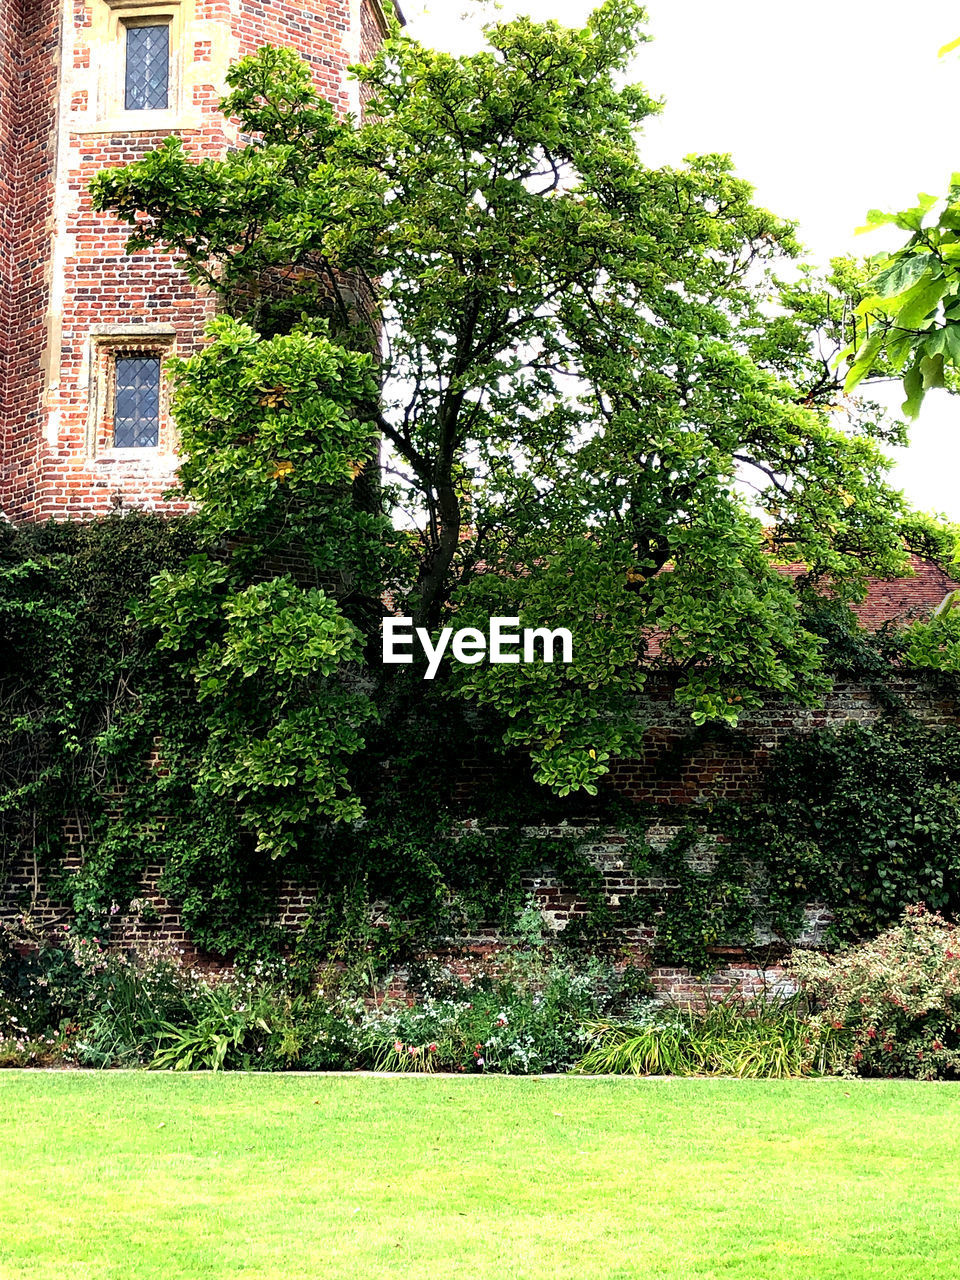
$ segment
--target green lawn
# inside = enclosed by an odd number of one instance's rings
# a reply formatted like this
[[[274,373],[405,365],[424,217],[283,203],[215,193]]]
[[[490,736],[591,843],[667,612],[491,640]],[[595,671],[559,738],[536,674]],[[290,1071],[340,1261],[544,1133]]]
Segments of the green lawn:
[[[902,1083],[679,1081],[618,1080],[43,1073],[0,1073],[0,1278],[39,1280],[215,1280],[236,1275],[268,1280],[366,1280],[378,1277],[536,1280],[719,1277],[725,1280],[956,1280],[960,1272],[960,1086]]]

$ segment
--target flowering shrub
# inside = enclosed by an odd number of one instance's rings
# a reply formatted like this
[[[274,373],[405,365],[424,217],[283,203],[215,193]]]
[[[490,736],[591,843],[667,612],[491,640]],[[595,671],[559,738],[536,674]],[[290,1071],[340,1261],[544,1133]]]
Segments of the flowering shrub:
[[[62,937],[22,953],[9,934],[0,936],[0,1065],[47,1065],[56,1061],[86,1066],[134,1066],[147,1064],[157,1051],[159,1025],[166,1021],[184,1023],[192,1020],[203,988],[202,978],[165,950],[149,950],[139,954],[107,951],[94,940],[84,940],[64,931]]]
[[[438,967],[410,975],[417,1000],[375,1002],[332,968],[306,981],[300,969],[282,960],[256,961],[248,970],[210,977],[186,966],[167,952],[115,953],[66,933],[53,944],[22,954],[9,938],[0,939],[0,1065],[148,1066],[173,1069],[322,1070],[363,1068],[385,1070],[527,1073],[565,1071],[581,1056],[585,1039],[584,1025],[599,1018],[626,1015],[650,994],[645,972],[594,959],[581,964],[550,959],[537,947],[500,956],[494,969],[477,966],[467,982]]]
[[[820,1037],[820,1069],[850,1075],[931,1079],[960,1077],[960,927],[918,905],[908,908],[899,924],[874,939],[833,955],[796,951],[791,965],[816,1013],[811,1020],[811,1034]]]
[[[500,957],[494,970],[479,966],[466,982],[442,968],[413,975],[420,986],[416,1003],[392,1002],[371,1006],[359,999],[321,997],[291,1002],[283,1018],[275,1016],[262,1064],[275,1070],[291,1065],[307,1069],[360,1067],[401,1072],[489,1072],[523,1074],[568,1070],[581,1055],[586,1036],[584,1025],[598,1017],[627,1012],[650,996],[647,975],[635,968],[618,969],[608,962],[592,960],[582,964],[544,960],[539,953],[522,951]]]
[[[0,1036],[0,1068],[19,1067],[50,1067],[62,1065],[67,1059],[65,1054],[66,1044],[63,1038],[58,1035],[34,1036],[19,1034],[10,1034],[9,1031]]]
[[[459,998],[439,1000],[429,996],[412,1007],[396,1006],[368,1015],[365,1026],[369,1065],[381,1070],[410,1071],[497,1072],[505,1075],[565,1071],[574,1064],[584,1043],[583,1020],[595,1005],[595,997],[587,988],[578,992],[558,989],[567,985],[568,974],[552,974],[542,992],[518,986],[509,980],[495,982],[491,988],[471,982]]]
[[[559,960],[537,947],[501,954],[493,966],[477,965],[467,979],[435,966],[409,974],[414,1001],[374,1000],[332,968],[307,980],[299,969],[282,961],[256,961],[248,971],[210,977],[186,966],[166,952],[116,953],[68,935],[25,954],[0,935],[0,1066],[148,1066],[177,1069],[320,1070],[361,1068],[401,1072],[540,1073],[572,1070],[784,1076],[810,1071],[924,1079],[960,1077],[960,926],[913,906],[898,925],[873,940],[837,954],[796,953],[792,965],[812,1014],[804,1019],[797,1003],[748,1008],[733,1000],[700,1012],[672,1010],[654,1002],[645,972],[600,960]]]

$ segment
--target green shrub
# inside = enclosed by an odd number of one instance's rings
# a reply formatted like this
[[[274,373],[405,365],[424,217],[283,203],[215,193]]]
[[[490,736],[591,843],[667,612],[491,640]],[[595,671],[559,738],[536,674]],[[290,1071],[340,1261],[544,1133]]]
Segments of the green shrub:
[[[171,1069],[179,1071],[198,1069],[220,1070],[225,1067],[245,1065],[243,1052],[251,1033],[261,1031],[269,1034],[271,1029],[264,1016],[269,1008],[269,1000],[263,992],[252,1006],[239,997],[234,982],[199,987],[193,1011],[195,1018],[191,1025],[178,1026],[168,1021],[155,1023],[159,1047],[149,1064],[152,1069]]]
[[[813,1040],[795,1002],[765,998],[745,1002],[734,996],[698,1010],[651,1004],[641,1019],[624,1022],[599,1022],[589,1028],[589,1047],[575,1068],[580,1074],[691,1075],[727,1075],[742,1078],[784,1078],[808,1074],[812,1068]]]
[[[920,901],[951,916],[960,914],[960,728],[931,728],[902,717],[866,727],[853,724],[792,739],[778,751],[765,778],[760,799],[727,816],[725,831],[731,842],[759,872],[755,888],[766,904],[773,928],[786,937],[795,937],[805,902],[825,901],[834,912],[833,933],[843,942],[872,937],[898,920],[908,905]]]
[[[190,1024],[205,986],[199,975],[179,963],[179,957],[162,950],[141,953],[108,951],[96,942],[65,933],[54,943],[47,942],[22,954],[8,932],[0,933],[0,1043],[10,1046],[33,1044],[37,1053],[45,1045],[61,1060],[87,1066],[135,1066],[150,1062],[159,1045],[158,1028],[164,1023]]]
[[[264,1067],[313,1069],[361,1067],[392,1071],[494,1072],[508,1074],[567,1071],[581,1053],[585,1022],[615,1011],[626,1012],[648,998],[650,987],[646,973],[632,966],[620,968],[608,961],[591,960],[584,963],[549,958],[539,951],[515,951],[498,956],[495,966],[479,966],[467,982],[437,965],[424,967],[410,975],[418,996],[413,1003],[394,1001],[371,1005],[356,996],[333,998],[315,995],[290,1002],[283,1017],[274,1016],[273,1031],[261,1061]]]
[[[256,961],[247,971],[209,977],[183,965],[167,953],[115,953],[65,933],[62,942],[23,955],[10,943],[0,969],[0,1064],[18,1065],[52,1059],[91,1066],[142,1066],[180,1070],[315,1070],[348,1069],[482,1071],[518,1074],[568,1070],[583,1051],[586,1023],[636,1012],[648,1001],[651,989],[645,970],[608,961],[553,958],[541,947],[504,952],[492,966],[477,965],[468,982],[434,964],[411,972],[412,1002],[374,999],[368,973],[330,966],[306,979],[299,961]]]
[[[822,1038],[821,1052],[824,1069],[846,1075],[931,1079],[960,1077],[960,927],[919,905],[908,908],[899,924],[874,939],[833,955],[801,951],[794,954],[792,966],[816,1014],[812,1025]]]
[[[275,993],[272,1007],[266,1017],[270,1027],[270,1034],[254,1047],[249,1059],[251,1069],[270,1071],[296,1070],[313,1071],[350,1069],[369,1064],[364,1042],[364,1023],[367,1013],[367,1003],[360,997],[348,997],[321,989],[297,993],[280,990]]]

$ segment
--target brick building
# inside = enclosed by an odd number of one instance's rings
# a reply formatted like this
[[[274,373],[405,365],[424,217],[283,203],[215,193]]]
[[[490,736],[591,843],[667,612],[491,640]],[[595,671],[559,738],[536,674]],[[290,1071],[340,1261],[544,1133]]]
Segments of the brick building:
[[[267,44],[294,48],[311,64],[319,88],[343,113],[360,110],[358,85],[346,77],[347,64],[368,59],[388,30],[384,10],[394,0],[7,0],[0,8],[0,512],[15,521],[102,514],[117,505],[175,511],[162,497],[175,472],[175,435],[165,404],[159,363],[171,353],[189,354],[200,338],[213,302],[191,287],[170,257],[152,251],[126,256],[127,227],[92,209],[86,187],[98,169],[133,161],[175,131],[196,155],[217,156],[237,138],[217,110],[229,64]]]

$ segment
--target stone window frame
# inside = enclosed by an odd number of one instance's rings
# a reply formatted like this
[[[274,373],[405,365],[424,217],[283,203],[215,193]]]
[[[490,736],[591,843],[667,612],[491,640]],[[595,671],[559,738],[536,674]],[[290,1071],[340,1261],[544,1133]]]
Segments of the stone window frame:
[[[184,20],[182,0],[101,0],[109,9],[106,55],[98,101],[98,116],[126,132],[154,132],[172,128],[185,109],[183,64]],[[156,25],[168,24],[170,53],[167,108],[140,110],[126,108],[126,32],[130,27]]]
[[[159,429],[157,446],[117,448],[113,442],[113,423],[116,399],[116,355],[139,355],[157,358],[164,362],[176,353],[177,331],[171,324],[132,324],[124,326],[99,326],[91,333],[89,354],[90,370],[86,446],[87,457],[101,462],[171,458],[176,453],[178,437],[170,409],[170,380],[161,373]]]

